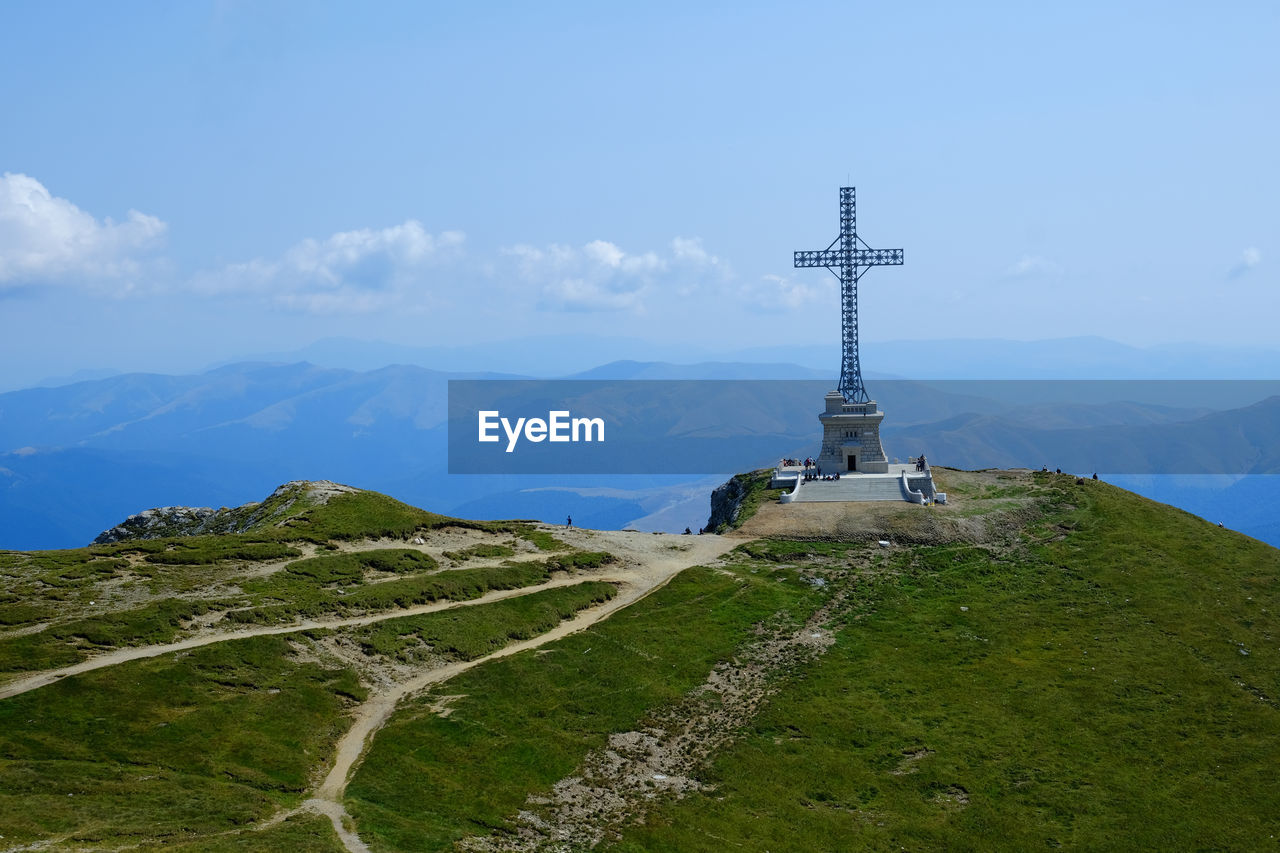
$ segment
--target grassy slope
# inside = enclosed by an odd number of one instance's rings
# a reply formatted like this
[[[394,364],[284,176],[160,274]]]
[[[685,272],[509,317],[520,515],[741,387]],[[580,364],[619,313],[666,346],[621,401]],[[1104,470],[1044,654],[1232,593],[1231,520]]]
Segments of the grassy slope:
[[[390,619],[350,632],[367,652],[414,663],[424,653],[461,660],[471,660],[498,650],[512,641],[520,641],[547,632],[582,609],[612,599],[618,590],[610,583],[588,581],[579,584],[549,589],[480,606],[424,615]]]
[[[309,853],[345,853],[345,848],[334,832],[328,817],[305,813],[295,815],[270,828],[201,837],[192,841],[173,841],[157,844],[146,843],[135,849],[141,853],[153,853],[160,851],[183,853],[280,853],[284,851],[305,851]]]
[[[288,640],[274,636],[239,640],[93,672],[0,702],[0,835],[13,843],[64,834],[78,841],[159,837],[227,850],[285,849],[288,838],[318,831],[301,825],[212,842],[212,838],[268,816],[276,806],[294,804],[330,755],[332,746],[345,727],[346,706],[366,694],[352,670],[301,663],[290,656]],[[500,602],[426,615],[392,619],[349,634],[372,652],[411,661],[421,648],[437,659],[470,659],[547,630],[582,609],[614,596],[612,584],[585,582]]]
[[[177,638],[188,620],[211,610],[234,608],[233,621],[254,622],[386,608],[453,597],[470,598],[495,588],[509,588],[580,557],[556,555],[566,547],[551,535],[520,522],[471,522],[426,512],[373,492],[341,494],[316,507],[297,500],[279,525],[262,526],[245,533],[136,540],[69,550],[25,553],[0,551],[0,629],[44,629],[0,637],[0,673],[14,673],[72,665],[94,652],[118,647],[169,642]],[[548,563],[453,574],[447,582],[421,576],[436,567],[433,560],[415,552],[392,549],[298,560],[286,571],[246,584],[237,577],[253,562],[278,561],[301,555],[290,543],[315,543],[331,548],[334,542],[354,539],[409,536],[441,527],[464,527],[519,537],[552,554]],[[337,592],[334,583],[359,586],[365,570],[414,576],[375,587]],[[153,600],[103,613],[100,598],[132,591]],[[218,583],[236,583],[244,594],[210,593],[209,588]]]
[[[347,703],[365,694],[352,671],[290,661],[288,641],[279,637],[260,637],[204,647],[188,653],[138,661],[68,679],[0,702],[0,833],[13,842],[66,834],[83,841],[137,837],[180,837],[224,831],[269,814],[279,804],[295,801],[344,728]]]
[[[586,751],[604,744],[609,733],[636,727],[650,709],[672,702],[703,680],[710,669],[752,636],[752,626],[787,608],[806,613],[820,598],[813,588],[786,571],[768,575],[730,574],[697,568],[684,572],[663,589],[607,621],[536,651],[479,666],[406,706],[378,736],[350,785],[348,807],[357,819],[362,838],[376,850],[442,850],[459,837],[499,825],[522,805],[527,792],[545,789],[571,772]],[[458,696],[447,718],[433,713],[429,707],[441,696]]]
[[[666,804],[606,846],[620,851],[665,850],[1034,849],[1073,846],[1089,849],[1255,849],[1280,832],[1273,807],[1280,794],[1273,770],[1280,758],[1280,677],[1274,621],[1280,552],[1101,483],[1039,478],[1055,499],[1026,547],[1004,552],[959,545],[896,550],[875,578],[859,580],[857,603],[828,655],[782,684],[749,730],[706,771],[714,789]],[[396,716],[351,784],[349,805],[374,850],[448,849],[459,836],[508,825],[528,794],[545,792],[611,731],[630,729],[693,685],[746,638],[749,625],[782,607],[802,616],[819,598],[791,582],[788,566],[867,558],[866,545],[766,542],[741,548],[739,580],[696,569],[617,619],[556,645],[550,657],[527,654],[478,668],[438,689],[437,694],[464,694],[447,718],[428,712],[429,696]]]
[[[365,695],[354,672],[342,666],[299,662],[284,637],[265,637],[226,643],[93,672],[0,702],[0,836],[6,845],[55,836],[82,842],[159,839],[200,849],[325,849],[337,844],[326,821],[299,818],[265,831],[240,834],[240,828],[298,799],[330,754],[352,700]],[[391,608],[410,601],[473,597],[485,591],[544,580],[552,569],[602,564],[609,556],[568,551],[557,539],[520,522],[466,522],[430,514],[371,492],[340,496],[321,506],[293,505],[284,527],[262,527],[243,533],[132,541],[53,552],[0,552],[0,627],[19,633],[0,638],[0,670],[21,671],[74,663],[97,649],[174,640],[189,618],[215,608],[237,606],[251,620],[282,609],[316,614]],[[608,584],[590,583],[458,612],[394,620],[351,634],[371,652],[409,658],[423,649],[438,658],[469,658],[550,628],[561,619],[615,594]],[[435,561],[413,550],[384,549],[298,560],[266,578],[247,582],[238,578],[253,563],[301,556],[289,543],[321,543],[384,536],[403,537],[446,525],[517,536],[552,554],[547,561],[434,575]],[[103,612],[101,598],[133,589],[150,603]],[[389,579],[369,586],[366,578]]]
[[[919,549],[896,582],[879,584],[831,651],[807,677],[779,693],[740,742],[716,761],[709,774],[717,789],[665,806],[641,827],[628,827],[613,850],[848,849],[1030,850],[1066,846],[1087,849],[1256,849],[1273,846],[1280,827],[1274,808],[1279,799],[1280,723],[1274,701],[1280,690],[1275,618],[1280,552],[1169,507],[1152,504],[1103,484],[1054,478],[1078,510],[1064,508],[1046,535],[1072,529],[1066,538],[1036,547],[1030,558],[998,563],[968,548]]]
[[[354,778],[349,805],[374,849],[447,849],[459,836],[503,825],[533,793],[572,773],[586,752],[676,700],[750,637],[757,621],[803,618],[825,594],[798,579],[794,566],[877,560],[883,571],[858,583],[858,603],[829,654],[783,683],[748,730],[704,773],[715,789],[663,805],[610,844],[617,850],[1037,849],[1061,845],[1097,849],[1254,849],[1274,843],[1280,750],[1280,662],[1275,623],[1280,552],[1106,485],[1048,476],[1038,480],[1060,494],[1029,546],[1012,554],[958,546],[879,551],[837,543],[756,543],[741,549],[731,573],[696,569],[609,621],[542,650],[478,667],[397,713]],[[235,830],[298,797],[339,731],[351,696],[361,694],[352,672],[293,661],[281,638],[259,638],[101,670],[0,702],[0,833],[7,844],[65,834],[85,841],[163,838],[204,850],[331,849],[335,842],[322,819],[299,818],[262,833]],[[389,622],[354,637],[369,650],[409,660],[424,646],[467,658],[540,630],[609,591],[586,584],[545,597]],[[0,556],[0,571],[13,593],[0,607],[15,626],[72,612],[103,578],[122,571],[120,554],[204,549],[204,540]],[[374,495],[335,499],[339,511],[305,510],[278,534],[207,538],[208,547],[360,538],[360,526],[394,537],[453,522]],[[347,560],[303,564],[267,592],[323,598],[357,580]],[[227,575],[223,563],[202,564],[185,556],[176,566],[147,561],[130,569],[158,589],[189,590]],[[116,643],[168,628],[163,611],[107,616],[104,636]],[[427,710],[436,698],[460,694],[447,718]],[[474,525],[535,540],[527,526]],[[389,553],[385,572],[419,571]]]

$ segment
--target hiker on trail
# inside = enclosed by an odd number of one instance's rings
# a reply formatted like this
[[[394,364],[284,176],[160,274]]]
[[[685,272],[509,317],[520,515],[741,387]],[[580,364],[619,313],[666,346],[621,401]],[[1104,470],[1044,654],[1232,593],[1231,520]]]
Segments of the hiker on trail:
[[[566,527],[567,529],[572,527],[572,519],[571,515],[568,515],[566,521]]]

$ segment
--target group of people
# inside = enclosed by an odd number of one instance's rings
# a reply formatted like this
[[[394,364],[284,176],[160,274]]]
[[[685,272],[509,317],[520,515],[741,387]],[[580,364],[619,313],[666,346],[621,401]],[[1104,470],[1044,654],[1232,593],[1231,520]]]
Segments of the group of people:
[[[822,481],[833,481],[841,479],[839,473],[823,475],[821,467],[814,458],[806,458],[803,463],[804,467],[803,482]]]
[[[1098,475],[1095,471],[1092,475],[1092,480],[1100,480]],[[1049,470],[1046,464],[1045,466],[1042,466],[1042,473],[1048,473]],[[1055,471],[1056,474],[1062,474],[1063,472],[1061,468],[1056,468]],[[1078,478],[1078,482],[1082,482],[1082,478]]]
[[[839,474],[823,476],[820,467],[814,459],[807,457],[802,462],[798,459],[784,458],[779,461],[782,467],[803,465],[804,473],[803,481],[818,480],[828,480],[839,479]],[[927,471],[927,463],[925,455],[921,454],[915,461],[915,471]]]

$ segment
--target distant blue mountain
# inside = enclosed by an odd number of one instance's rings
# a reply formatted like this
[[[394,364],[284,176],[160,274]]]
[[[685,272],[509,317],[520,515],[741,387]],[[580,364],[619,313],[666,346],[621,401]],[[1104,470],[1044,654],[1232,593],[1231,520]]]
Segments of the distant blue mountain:
[[[577,526],[595,529],[619,529],[645,514],[639,502],[620,497],[588,496],[571,491],[516,490],[486,496],[464,503],[453,509],[458,516],[478,519],[527,518],[558,524],[565,523],[571,516]],[[547,517],[550,506],[554,505],[555,516]]]
[[[1097,337],[1082,336],[1032,340],[979,339],[864,341],[861,346],[862,364],[876,375],[916,379],[1280,379],[1280,349],[1196,344],[1174,344],[1140,348]],[[718,359],[739,361],[786,361],[808,366],[838,365],[838,351],[828,344],[814,345],[754,347],[720,353]],[[1025,332],[1029,338],[1055,330],[1050,320],[1027,317]]]
[[[160,505],[240,505],[291,479],[330,479],[381,491],[430,509],[480,517],[532,517],[559,524],[571,512],[581,524],[695,526],[696,488],[711,490],[704,478],[672,476],[588,477],[451,476],[447,473],[446,390],[450,378],[496,378],[501,374],[453,373],[404,364],[363,371],[306,364],[242,363],[191,375],[132,374],[0,394],[0,547],[33,548],[79,546],[131,513]],[[1198,463],[1180,470],[1279,471],[1280,400],[1215,412],[1236,398],[1213,400],[1196,393],[1184,408],[1155,402],[1078,401],[1020,397],[974,383],[878,382],[871,386],[890,415],[885,432],[889,454],[903,458],[924,449],[935,462],[962,467],[1045,464],[1107,473],[1109,462],[1123,457]],[[744,467],[816,451],[819,380],[779,383],[775,398],[743,401],[732,415],[750,434],[742,446]],[[791,365],[698,364],[622,361],[577,374],[593,378],[720,378],[788,374],[801,381],[804,371]],[[1232,527],[1276,535],[1256,508],[1278,505],[1269,488],[1224,485],[1235,497],[1217,501],[1201,491],[1190,497]],[[716,436],[715,409],[692,400],[673,404],[686,413],[663,428]],[[1177,504],[1178,486],[1163,486],[1162,497]]]
[[[501,374],[447,373],[403,364],[363,371],[296,364],[247,363],[223,366],[197,375],[129,374],[52,388],[35,388],[0,394],[0,546],[25,548],[78,546],[133,512],[156,505],[238,505],[287,480],[320,478],[359,484],[441,512],[465,512],[476,517],[525,516],[560,522],[569,511],[601,523],[635,521],[660,504],[625,495],[585,498],[574,490],[609,486],[637,492],[678,488],[691,477],[559,477],[554,484],[566,489],[531,492],[551,484],[543,477],[449,476],[446,455],[446,388],[450,378],[499,378]],[[736,365],[669,366],[649,363],[640,370],[692,378],[743,373]],[[635,374],[627,365],[601,367],[598,376]]]
[[[519,374],[541,377],[561,377],[622,359],[641,361],[703,362],[715,359],[710,350],[693,342],[678,344],[660,344],[619,335],[575,335],[544,335],[490,342],[481,340],[468,344],[445,346],[411,346],[338,337],[322,339],[300,349],[246,356],[219,366],[244,361],[263,361],[281,363],[309,362],[316,365],[367,371],[391,364],[413,365],[446,372],[511,372],[512,365],[519,365]],[[785,357],[773,361],[788,362]]]
[[[1026,318],[1024,336],[1040,340],[968,339],[862,341],[861,362],[869,377],[942,379],[1280,379],[1280,348],[1172,344],[1143,348],[1091,336],[1041,337],[1061,333],[1048,318]],[[367,371],[391,364],[414,365],[447,372],[510,372],[515,364],[521,374],[546,378],[574,375],[621,360],[645,363],[662,362],[684,366],[707,362],[794,365],[834,377],[839,372],[839,348],[834,342],[712,347],[693,340],[655,342],[618,335],[571,334],[534,336],[495,342],[486,341],[454,346],[410,346],[344,338],[327,338],[297,350],[243,356],[235,360],[283,363],[306,362],[322,366]]]
[[[107,368],[98,368],[94,369],[81,369],[64,376],[49,376],[35,383],[32,387],[56,387],[80,382],[89,381],[120,375],[123,371]]]
[[[685,365],[662,362],[645,362],[621,360],[567,376],[566,379],[590,380],[682,380],[699,379],[742,380],[801,380],[805,379],[834,381],[832,372],[803,367],[788,363],[706,362]]]
[[[1128,413],[1129,422],[1114,420],[1093,425],[1061,426],[1061,418],[1051,418],[1048,427],[1028,426],[1018,413],[993,415],[966,413],[934,423],[902,427],[888,426],[883,432],[887,442],[904,457],[923,452],[945,465],[947,460],[962,460],[963,467],[986,468],[1046,465],[1074,473],[1222,474],[1229,473],[1280,474],[1280,395],[1237,409],[1186,418],[1168,410],[1133,406],[1112,413],[1117,417]]]
[[[1280,476],[1273,475],[1223,476],[1169,476],[1113,475],[1105,477],[1108,481],[1154,500],[1175,505],[1215,523],[1221,523],[1280,548],[1280,508],[1276,493],[1280,486]]]

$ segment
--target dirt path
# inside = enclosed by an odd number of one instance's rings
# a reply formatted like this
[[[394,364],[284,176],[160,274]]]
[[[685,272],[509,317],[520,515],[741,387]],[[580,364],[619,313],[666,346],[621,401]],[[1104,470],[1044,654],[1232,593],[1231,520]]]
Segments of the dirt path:
[[[622,531],[575,531],[568,538],[582,541],[584,546],[611,551],[621,561],[599,573],[575,573],[553,579],[542,584],[514,589],[494,591],[474,599],[463,601],[442,601],[391,611],[352,617],[310,620],[282,626],[256,626],[234,631],[196,636],[172,643],[119,649],[70,666],[23,676],[0,687],[0,700],[40,688],[63,678],[131,661],[243,638],[294,633],[316,629],[362,626],[386,620],[435,612],[460,607],[479,605],[590,580],[609,581],[649,589],[684,568],[716,558],[741,542],[711,535],[692,537],[633,533]],[[616,600],[626,598],[625,590]]]
[[[544,634],[515,643],[481,658],[452,664],[425,672],[370,698],[357,709],[352,726],[337,744],[335,763],[312,797],[305,801],[300,808],[328,816],[349,853],[367,853],[368,848],[348,826],[350,819],[343,802],[350,777],[369,745],[373,736],[390,718],[401,700],[431,685],[442,682],[483,663],[535,648],[591,626],[626,604],[631,603],[662,584],[650,586],[626,582],[616,597],[600,606],[583,611]]]
[[[118,649],[70,666],[25,676],[0,687],[0,700],[46,686],[63,678],[132,661],[200,647],[217,643],[253,637],[297,633],[309,630],[357,627],[391,619],[431,613],[455,608],[485,604],[554,588],[572,585],[588,580],[613,580],[607,576],[572,574],[532,586],[490,592],[477,598],[463,601],[446,600],[392,611],[345,618],[310,620],[285,626],[260,626],[229,632],[206,634],[167,644]]]
[[[0,687],[0,700],[40,688],[63,678],[132,661],[234,640],[260,636],[288,634],[317,629],[361,626],[391,619],[435,612],[454,608],[484,604],[552,588],[576,584],[589,579],[609,580],[595,575],[574,574],[553,579],[542,584],[514,589],[493,591],[477,598],[463,601],[446,600],[397,610],[344,618],[309,620],[282,626],[257,626],[229,632],[205,634],[166,644],[118,649],[63,668],[45,671],[22,677]]]
[[[585,629],[661,587],[683,569],[712,562],[742,542],[743,538],[643,534],[636,532],[555,529],[558,538],[580,548],[608,551],[618,560],[598,571],[568,573],[534,586],[492,592],[468,601],[444,601],[386,612],[343,618],[309,620],[282,626],[254,626],[235,631],[201,634],[174,643],[119,649],[67,667],[26,675],[0,687],[0,699],[9,698],[53,683],[63,678],[132,661],[249,637],[290,634],[315,629],[355,627],[392,619],[493,602],[590,580],[616,583],[620,590],[612,600],[581,612],[540,636],[512,644],[487,656],[422,672],[372,696],[357,709],[352,726],[338,742],[333,766],[312,796],[299,807],[277,815],[257,828],[265,828],[303,810],[327,816],[349,853],[368,853],[368,848],[357,835],[342,802],[351,775],[376,731],[384,725],[403,698],[486,662],[532,649]]]
[[[533,649],[587,628],[658,589],[685,568],[713,561],[742,542],[717,536],[680,537],[620,532],[572,531],[577,545],[607,549],[621,560],[621,568],[591,578],[619,584],[619,594],[603,604],[582,611],[544,634],[509,645],[488,655],[470,661],[458,662],[426,671],[369,698],[357,710],[351,727],[337,744],[334,764],[311,798],[295,810],[272,819],[278,821],[299,810],[308,810],[327,816],[349,853],[368,853],[368,848],[350,827],[350,818],[342,801],[350,778],[376,732],[386,723],[401,700],[433,684],[440,683],[483,663]],[[581,582],[581,575],[563,580],[507,592],[489,600],[526,594],[552,586]],[[362,624],[385,617],[363,617]],[[478,599],[465,604],[483,603]]]

